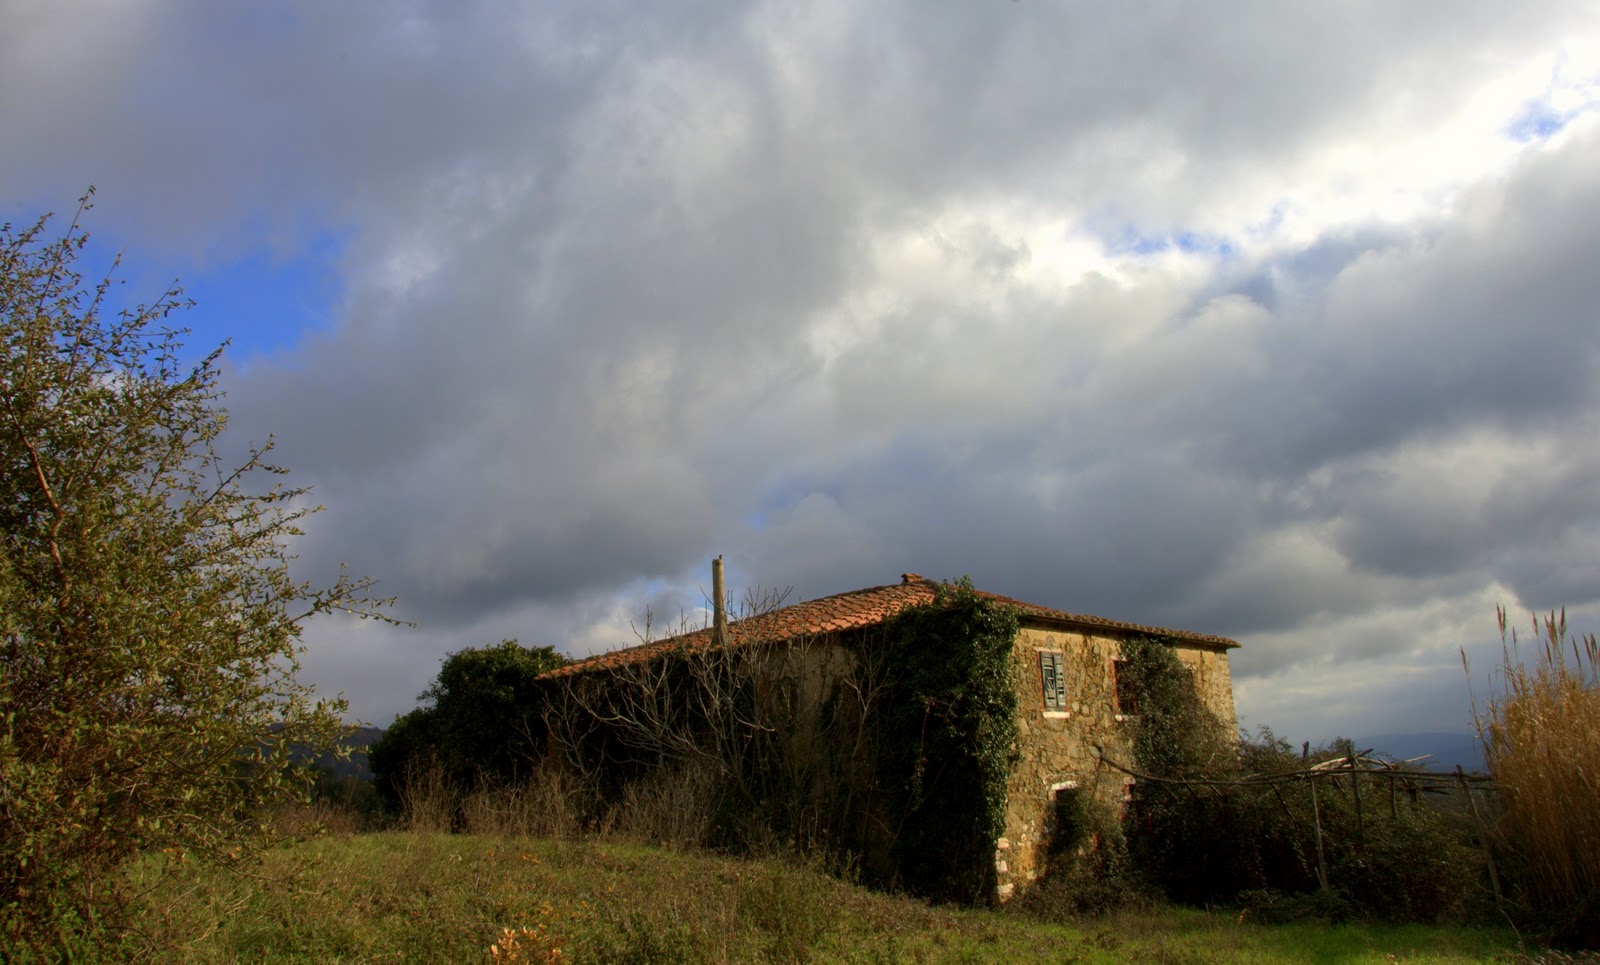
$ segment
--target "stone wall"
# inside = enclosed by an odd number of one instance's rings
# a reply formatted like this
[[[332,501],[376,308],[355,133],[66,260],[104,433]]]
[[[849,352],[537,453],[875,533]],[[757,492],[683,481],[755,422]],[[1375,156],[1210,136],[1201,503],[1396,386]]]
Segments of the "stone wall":
[[[1114,666],[1121,652],[1120,636],[1100,631],[1091,632],[1023,626],[1014,642],[1019,684],[1019,762],[1009,782],[1005,836],[999,841],[996,854],[997,898],[1002,901],[1046,872],[1058,793],[1067,791],[1090,795],[1117,813],[1128,797],[1131,778],[1101,762],[1099,748],[1111,759],[1131,764],[1131,737],[1135,720],[1118,713]],[[1201,698],[1232,732],[1235,715],[1226,650],[1179,642],[1178,655],[1194,673]],[[1061,653],[1066,691],[1061,710],[1046,710],[1039,653]]]

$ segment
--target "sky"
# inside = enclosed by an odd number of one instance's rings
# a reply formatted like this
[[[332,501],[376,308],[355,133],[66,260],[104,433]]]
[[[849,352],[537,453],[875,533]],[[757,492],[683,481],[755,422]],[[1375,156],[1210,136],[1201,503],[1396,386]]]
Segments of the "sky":
[[[231,439],[265,440],[325,507],[296,546],[302,575],[370,574],[413,628],[331,617],[307,627],[304,678],[379,726],[412,707],[448,652],[510,638],[584,656],[702,616],[712,556],[726,557],[731,591],[786,589],[792,601],[896,581],[909,570],[1076,612],[1229,636],[1240,723],[1301,739],[1470,728],[1469,681],[1481,700],[1501,652],[1494,607],[1517,619],[1563,605],[1579,630],[1600,624],[1600,8],[1591,2],[1046,2],[1031,0],[635,4],[459,0],[378,4],[185,0],[10,0],[0,11],[0,220],[26,223],[96,187],[90,269],[121,253],[128,292],[153,299],[176,277],[199,304],[182,319],[197,357],[221,342]]]

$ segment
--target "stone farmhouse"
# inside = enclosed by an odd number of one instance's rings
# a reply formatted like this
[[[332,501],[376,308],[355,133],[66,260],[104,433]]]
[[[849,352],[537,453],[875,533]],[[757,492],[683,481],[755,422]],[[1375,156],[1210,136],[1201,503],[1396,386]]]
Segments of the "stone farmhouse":
[[[1119,686],[1117,669],[1124,641],[1151,638],[1172,647],[1192,677],[1202,704],[1233,734],[1235,718],[1228,652],[1239,644],[1224,637],[1071,613],[974,589],[980,599],[1012,608],[1018,620],[1012,650],[1017,703],[1015,763],[1006,779],[1003,833],[993,840],[993,872],[983,886],[993,900],[1002,901],[1046,872],[1057,814],[1073,795],[1090,795],[1116,810],[1127,800],[1133,779],[1101,759],[1132,763],[1130,736],[1138,716],[1137,695]],[[819,716],[840,711],[825,698],[857,667],[849,639],[879,629],[908,608],[933,602],[941,585],[910,572],[896,582],[802,602],[729,623],[719,606],[712,627],[577,661],[546,676],[553,681],[612,676],[674,654],[750,646],[756,641],[770,648],[774,675],[790,675],[811,698],[812,718],[791,727],[793,740],[822,742]],[[714,597],[721,600],[720,559],[714,569]]]

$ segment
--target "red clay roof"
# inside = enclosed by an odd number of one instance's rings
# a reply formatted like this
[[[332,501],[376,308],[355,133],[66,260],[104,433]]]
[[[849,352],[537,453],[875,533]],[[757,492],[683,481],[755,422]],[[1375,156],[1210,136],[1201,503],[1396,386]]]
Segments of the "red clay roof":
[[[781,641],[809,635],[860,629],[883,623],[906,607],[932,602],[937,584],[916,574],[903,574],[901,583],[856,590],[795,604],[728,624],[730,645],[752,640]],[[1239,646],[1234,640],[1219,636],[1143,625],[1056,610],[979,590],[979,597],[1014,607],[1023,625],[1050,626],[1074,629],[1099,629],[1161,636],[1225,649]],[[712,629],[708,628],[586,658],[542,675],[551,678],[635,664],[679,647],[698,648],[711,645]]]

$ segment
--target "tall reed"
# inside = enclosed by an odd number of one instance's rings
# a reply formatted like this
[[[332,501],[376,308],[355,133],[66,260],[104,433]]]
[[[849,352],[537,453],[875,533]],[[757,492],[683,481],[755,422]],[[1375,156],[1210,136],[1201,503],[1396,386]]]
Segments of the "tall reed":
[[[1505,841],[1520,857],[1524,867],[1519,900],[1565,940],[1590,945],[1600,942],[1600,648],[1594,635],[1568,634],[1565,610],[1532,620],[1536,645],[1524,649],[1503,608],[1497,610],[1503,646],[1500,686],[1481,710],[1474,701],[1474,718],[1488,768],[1500,789],[1503,806],[1499,826]]]

